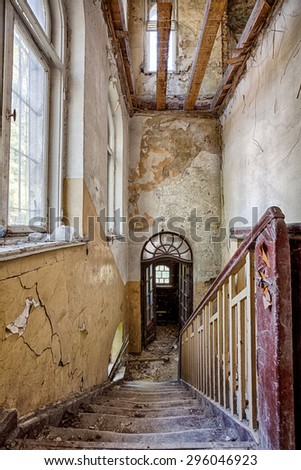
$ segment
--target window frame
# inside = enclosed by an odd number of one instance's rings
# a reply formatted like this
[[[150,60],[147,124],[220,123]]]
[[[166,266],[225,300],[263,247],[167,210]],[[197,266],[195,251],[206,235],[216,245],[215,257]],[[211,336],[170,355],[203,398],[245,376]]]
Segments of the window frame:
[[[44,97],[44,106],[43,112],[44,116],[43,129],[44,133],[43,144],[43,159],[42,163],[43,167],[43,181],[40,183],[47,189],[43,191],[43,198],[41,206],[44,215],[47,215],[47,190],[48,168],[48,159],[49,137],[49,99],[47,99],[50,94],[50,68],[34,42],[26,33],[27,33],[23,25],[18,18],[14,19],[13,29],[15,32],[15,28],[19,31],[25,42],[34,54],[37,60],[43,68],[46,73],[47,71],[47,81],[45,89],[43,93]],[[11,231],[17,231],[17,232],[26,230],[26,225],[9,224],[9,199],[10,201],[9,192],[9,179],[10,155],[7,155],[8,161],[8,180],[7,203],[7,225]],[[43,231],[44,226],[42,224],[39,228]],[[11,87],[11,103],[12,99],[13,91]],[[16,121],[18,120],[18,112],[17,114]],[[13,35],[13,44],[14,42],[14,33]],[[12,124],[10,120],[10,128]],[[10,144],[8,148],[12,148]]]
[[[116,175],[115,168],[116,170],[116,141],[115,122],[111,103],[109,98],[108,107],[108,128],[107,151],[107,215],[108,219],[107,226],[107,230],[109,235],[115,233],[115,197]]]
[[[157,72],[157,67],[152,68],[150,60],[151,34],[157,32],[157,20],[150,20],[150,16],[151,10],[157,6],[158,2],[150,0],[145,0],[145,19],[144,60],[144,73],[150,74]],[[171,59],[172,64],[171,68],[168,68],[167,73],[177,73],[177,0],[172,0],[172,12],[171,31],[171,35],[174,35],[173,46],[169,51],[172,56],[168,58],[168,63]],[[172,36],[170,36],[170,44],[171,46]]]
[[[65,70],[64,62],[65,54],[65,31],[64,10],[61,0],[47,0],[46,7],[48,13],[56,23],[52,27],[52,37],[48,36],[36,18],[26,0],[5,0],[3,7],[4,11],[3,46],[3,72],[2,117],[2,132],[0,132],[1,155],[0,162],[0,195],[2,202],[0,209],[0,224],[4,226],[7,238],[18,235],[26,235],[34,231],[51,231],[55,228],[57,220],[62,218],[62,180],[63,172],[64,96]],[[46,99],[48,109],[46,141],[42,145],[46,147],[45,162],[48,168],[44,172],[44,180],[41,184],[45,184],[45,216],[35,221],[39,224],[17,225],[8,225],[10,137],[11,118],[7,117],[12,113],[11,107],[12,101],[13,57],[14,31],[16,26],[19,29],[39,61],[46,65],[49,71],[48,84],[48,93]]]
[[[122,227],[122,223],[124,211],[124,196],[123,192],[124,186],[124,173],[123,175],[124,148],[123,115],[119,95],[116,86],[116,81],[111,78],[109,83],[108,104],[108,125],[107,148],[107,201],[106,208],[107,212],[106,233],[107,237],[119,238],[123,238]]]

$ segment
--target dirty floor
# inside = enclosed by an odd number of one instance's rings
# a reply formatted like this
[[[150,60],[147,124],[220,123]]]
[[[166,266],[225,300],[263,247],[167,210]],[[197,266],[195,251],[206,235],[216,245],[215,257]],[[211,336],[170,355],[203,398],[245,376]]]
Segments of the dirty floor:
[[[172,325],[157,326],[157,339],[148,345],[147,349],[142,351],[140,355],[128,355],[128,359],[125,376],[125,380],[129,381],[134,380],[153,382],[172,381],[178,379],[178,360],[179,350],[178,339],[179,329],[178,325],[170,324]]]

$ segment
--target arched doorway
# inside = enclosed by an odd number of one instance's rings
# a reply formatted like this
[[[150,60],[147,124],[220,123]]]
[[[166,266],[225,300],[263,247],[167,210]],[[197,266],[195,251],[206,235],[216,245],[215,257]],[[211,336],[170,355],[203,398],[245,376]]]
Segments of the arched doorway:
[[[181,327],[186,321],[192,312],[193,280],[192,262],[193,262],[191,249],[187,241],[180,235],[176,233],[166,231],[162,231],[149,239],[144,245],[141,256],[141,279],[142,343],[144,348],[156,338],[156,330],[158,324],[177,323]]]

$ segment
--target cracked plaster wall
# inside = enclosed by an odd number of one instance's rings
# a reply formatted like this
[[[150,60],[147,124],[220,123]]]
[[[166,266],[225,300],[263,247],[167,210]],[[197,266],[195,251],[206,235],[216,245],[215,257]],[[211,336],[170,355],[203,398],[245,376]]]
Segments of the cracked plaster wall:
[[[205,221],[210,217],[220,217],[220,142],[218,121],[213,119],[203,119],[163,115],[148,117],[133,117],[131,123],[131,155],[129,181],[129,219],[141,216],[144,227],[136,233],[137,237],[143,236],[147,239],[151,236],[155,219],[160,217],[164,219],[164,229],[172,228],[171,223],[182,230],[191,246],[193,251],[195,261],[194,274],[195,282],[208,281],[219,273],[220,263],[220,253],[218,245],[210,242],[212,236],[215,232],[215,227],[211,226],[210,232],[205,231]],[[135,281],[140,279],[140,266],[138,261],[143,243],[136,243],[131,241],[130,250],[131,254],[130,259],[135,261],[131,264],[129,280]],[[196,224],[196,237],[189,218],[193,209],[202,220]],[[179,217],[184,219],[173,221],[172,217]],[[156,228],[162,229],[162,225]]]
[[[226,225],[232,217],[241,216],[248,220],[247,226],[252,224],[252,207],[257,207],[259,218],[269,206],[278,205],[285,214],[287,222],[301,221],[300,197],[301,179],[301,79],[300,72],[301,50],[301,4],[299,0],[285,0],[281,9],[276,11],[272,22],[263,35],[253,56],[248,62],[246,74],[238,86],[233,98],[222,116],[223,164],[224,211]]]
[[[122,320],[124,325],[124,335],[128,334],[126,289],[123,283],[111,252],[106,243],[98,238],[88,244],[88,252],[86,246],[72,247],[0,263],[0,296],[1,300],[0,313],[0,351],[1,365],[0,388],[0,404],[7,408],[17,408],[20,415],[25,414],[46,404],[53,403],[71,394],[100,384],[107,380],[107,375],[110,351],[117,326]],[[22,334],[12,334],[6,327],[11,323],[23,312],[27,299],[33,299],[36,304],[31,306],[28,319]],[[86,204],[92,204],[86,191]]]
[[[130,229],[134,230],[134,236],[142,239],[138,243],[131,237],[130,245],[129,286],[138,303],[137,309],[132,304],[131,313],[135,318],[131,322],[130,328],[135,329],[139,337],[140,314],[139,297],[137,293],[140,277],[140,257],[144,241],[161,229],[176,231],[180,229],[186,237],[192,248],[194,260],[194,302],[198,303],[209,281],[216,276],[220,269],[220,243],[212,243],[212,237],[219,231],[218,226],[211,225],[208,231],[205,230],[205,222],[211,217],[216,217],[218,221],[221,213],[220,202],[220,163],[221,151],[220,147],[219,122],[214,119],[203,119],[178,115],[163,115],[157,116],[136,116],[131,120],[129,194],[129,209]],[[193,210],[202,220],[196,223],[195,230],[189,220]],[[164,225],[154,223],[157,218],[164,218]],[[180,220],[172,219],[179,216]]]

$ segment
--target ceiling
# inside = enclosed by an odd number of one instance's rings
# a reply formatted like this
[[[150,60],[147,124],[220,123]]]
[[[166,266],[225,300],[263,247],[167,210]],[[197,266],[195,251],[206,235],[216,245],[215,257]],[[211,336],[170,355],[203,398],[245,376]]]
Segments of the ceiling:
[[[178,111],[193,112],[204,115],[217,115],[221,113],[234,91],[245,69],[246,63],[257,41],[262,28],[267,24],[273,10],[281,0],[176,0],[178,11],[178,70],[172,74],[167,72],[168,42],[171,26],[171,0],[158,0],[158,10],[157,33],[158,37],[157,54],[157,73],[145,73],[143,67],[143,43],[145,36],[145,9],[144,0],[128,0],[128,11],[125,17],[123,0],[102,0],[102,7],[116,58],[120,80],[128,111],[131,116],[136,112],[155,111]]]

